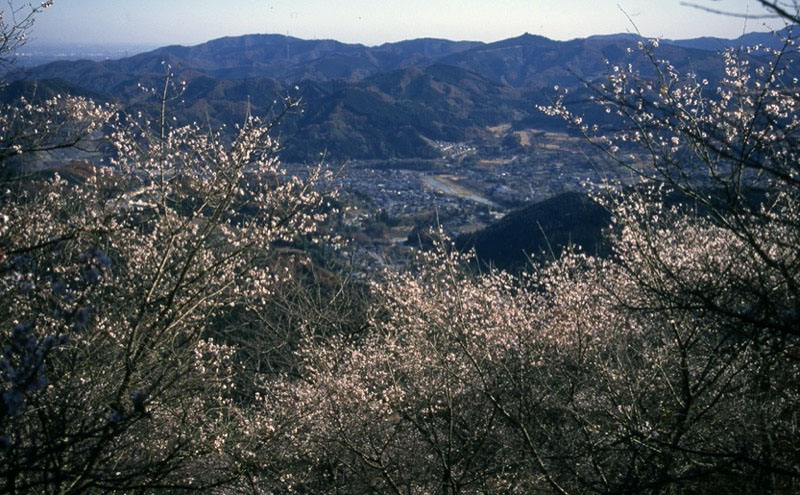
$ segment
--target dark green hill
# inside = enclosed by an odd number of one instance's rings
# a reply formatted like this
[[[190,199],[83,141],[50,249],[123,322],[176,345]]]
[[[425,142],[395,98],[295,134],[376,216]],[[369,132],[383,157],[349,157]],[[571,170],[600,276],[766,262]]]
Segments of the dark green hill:
[[[527,264],[530,257],[559,255],[563,249],[569,245],[580,246],[583,251],[591,254],[606,255],[609,251],[603,240],[603,230],[610,225],[610,213],[586,194],[569,192],[546,200],[525,206],[508,214],[500,220],[473,234],[459,236],[456,240],[456,246],[461,250],[474,248],[480,261],[507,270],[516,270],[522,268]]]
[[[606,240],[606,231],[610,226],[611,216],[608,210],[596,202],[586,193],[567,192],[542,201],[530,204],[509,213],[501,219],[474,233],[459,236],[455,241],[456,247],[462,251],[474,248],[478,259],[485,264],[512,271],[524,268],[530,259],[556,257],[568,246],[573,245],[590,255],[607,256],[611,253]],[[749,209],[757,216],[768,198],[765,190],[757,188],[744,189],[738,192],[743,195],[735,200],[727,199],[727,191],[710,187],[702,196],[713,198],[713,210],[718,211],[729,211],[733,203],[740,212]],[[668,190],[662,198],[665,207],[679,209],[688,215],[710,216],[713,211],[677,190]],[[639,194],[635,187],[624,191],[624,195]]]

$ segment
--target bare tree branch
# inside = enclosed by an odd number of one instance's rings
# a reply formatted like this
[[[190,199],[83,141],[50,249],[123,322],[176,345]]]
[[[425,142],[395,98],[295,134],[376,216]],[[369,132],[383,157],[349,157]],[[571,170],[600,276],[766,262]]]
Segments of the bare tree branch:
[[[800,23],[799,7],[798,2],[794,1],[790,3],[786,2],[759,0],[760,5],[773,13],[767,14],[757,14],[738,12],[722,9],[713,8],[699,3],[682,1],[681,5],[687,6],[708,12],[720,15],[750,19],[783,19],[791,23],[796,24]]]

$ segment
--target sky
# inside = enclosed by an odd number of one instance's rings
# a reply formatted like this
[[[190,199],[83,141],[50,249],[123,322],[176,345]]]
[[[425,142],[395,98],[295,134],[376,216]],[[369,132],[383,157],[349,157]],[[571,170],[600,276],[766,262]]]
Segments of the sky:
[[[645,36],[678,39],[706,36],[736,38],[744,32],[766,30],[765,23],[781,28],[775,20],[746,19],[709,13],[683,5],[681,0],[55,0],[55,5],[40,15],[32,33],[37,43],[168,44],[194,45],[219,37],[255,33],[279,33],[307,39],[334,39],[345,42],[372,45],[412,38],[431,37],[461,40],[494,41],[520,35],[526,32],[560,40],[638,30]],[[764,13],[755,0],[693,0],[703,5],[757,16]]]

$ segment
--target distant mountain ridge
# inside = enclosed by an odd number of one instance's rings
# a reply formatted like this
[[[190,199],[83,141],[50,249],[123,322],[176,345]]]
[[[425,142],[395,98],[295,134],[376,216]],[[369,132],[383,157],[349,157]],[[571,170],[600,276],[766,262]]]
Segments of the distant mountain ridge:
[[[715,37],[702,37],[687,39],[660,39],[661,43],[687,48],[709,51],[719,51],[731,48],[748,47],[759,45],[774,49],[780,49],[784,43],[783,39],[791,34],[791,28],[787,27],[777,32],[754,32],[746,33],[736,38],[730,39]],[[589,36],[588,40],[616,40],[639,41],[648,38],[632,33],[618,33],[620,34],[600,35]]]
[[[527,34],[491,43],[425,38],[370,47],[331,40],[305,40],[271,33],[220,38],[194,46],[169,46],[117,60],[95,61],[60,61],[22,70],[9,76],[9,80],[36,81],[36,86],[54,91],[79,91],[124,104],[129,110],[152,112],[155,106],[141,88],[162,85],[166,66],[188,85],[175,115],[183,123],[195,121],[227,126],[240,122],[248,111],[262,115],[288,93],[304,97],[306,113],[292,116],[285,122],[285,135],[298,138],[288,143],[285,152],[288,159],[303,161],[325,152],[332,158],[349,159],[434,158],[440,155],[432,146],[432,141],[480,141],[490,127],[507,124],[512,130],[528,128],[542,129],[565,124],[535,111],[536,103],[545,103],[554,85],[574,89],[573,96],[580,103],[585,82],[605,77],[610,64],[628,63],[638,55],[628,53],[641,39],[629,34],[560,41]],[[682,72],[692,71],[713,82],[721,75],[722,63],[715,50],[705,49],[717,42],[710,38],[663,43],[658,51]],[[24,85],[18,82],[3,91],[6,96],[23,93]],[[739,40],[763,41],[768,34],[752,33]],[[642,63],[643,75],[653,69]]]
[[[426,38],[409,40],[373,46],[343,43],[333,40],[308,40],[277,34],[257,34],[219,38],[193,46],[171,45],[117,60],[93,61],[61,61],[30,68],[16,77],[33,77],[39,79],[61,78],[71,82],[92,85],[90,89],[104,91],[111,89],[105,78],[110,74],[123,73],[131,76],[162,72],[161,63],[166,62],[176,70],[193,72],[221,79],[242,79],[268,77],[283,83],[294,83],[308,79],[318,81],[337,79],[357,81],[378,73],[433,64],[455,65],[480,74],[492,80],[517,87],[530,83],[532,78],[519,74],[523,65],[537,71],[554,69],[571,63],[574,70],[591,54],[614,58],[620,45],[628,46],[643,38],[631,33],[599,35],[565,41],[557,41],[527,33],[520,36],[490,43]],[[708,37],[683,40],[662,40],[663,44],[685,49],[713,52],[726,47],[755,44],[777,47],[782,43],[774,33],[753,32],[732,40]],[[502,63],[505,58],[514,59],[509,63]]]
[[[30,76],[42,79],[59,78],[72,81],[78,75],[90,76],[84,82],[102,90],[110,89],[104,82],[104,75],[118,73],[136,75],[163,72],[162,62],[166,62],[177,71],[190,71],[221,79],[242,79],[268,77],[286,83],[293,83],[307,79],[322,81],[333,79],[360,80],[373,74],[428,64],[439,58],[480,45],[478,42],[462,42],[434,39],[419,39],[386,44],[376,47],[368,47],[358,44],[347,44],[332,40],[306,40],[277,34],[255,34],[221,38],[190,47],[177,45],[163,47],[147,52],[116,60],[98,61],[62,61],[31,68],[26,71]]]

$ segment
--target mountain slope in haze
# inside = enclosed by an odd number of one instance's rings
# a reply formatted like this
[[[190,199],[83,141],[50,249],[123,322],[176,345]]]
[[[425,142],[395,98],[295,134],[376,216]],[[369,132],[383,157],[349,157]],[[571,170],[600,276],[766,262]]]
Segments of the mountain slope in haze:
[[[683,40],[663,40],[667,43],[682,47],[712,51],[721,51],[727,49],[734,49],[759,45],[773,49],[781,49],[784,45],[784,39],[791,37],[791,28],[786,27],[776,33],[770,32],[755,32],[747,33],[735,39],[728,39],[713,37],[705,37]]]
[[[526,34],[519,37],[488,44],[444,57],[439,63],[457,66],[470,70],[498,83],[520,88],[551,88],[555,85],[571,88],[583,86],[584,82],[606,77],[610,66],[630,63],[632,58],[642,69],[645,76],[653,70],[636,49],[638,41],[624,38],[578,39],[567,41],[555,41],[539,36]],[[693,69],[704,78],[722,67],[716,52],[686,48],[664,43],[659,50],[659,57],[668,59],[683,73]],[[627,52],[633,48],[633,55]]]
[[[792,29],[788,27],[775,32],[754,32],[746,33],[736,38],[730,39],[714,37],[702,37],[687,39],[660,39],[661,44],[667,44],[685,48],[715,52],[731,48],[750,47],[759,45],[774,49],[780,49],[784,44],[786,39],[792,36]],[[647,40],[647,38],[633,33],[619,33],[606,35],[594,35],[587,38],[587,40],[624,41],[634,42]]]
[[[471,48],[480,43],[464,41],[457,42],[437,39],[419,39],[368,47],[358,44],[347,44],[332,40],[308,40],[273,34],[260,34],[221,38],[194,46],[169,46],[117,60],[95,61],[56,62],[28,69],[24,75],[40,79],[61,78],[74,82],[80,81],[89,88],[98,91],[113,91],[113,81],[109,80],[109,74],[124,74],[131,78],[148,74],[164,74],[163,62],[170,65],[175,73],[181,75],[186,71],[221,79],[242,79],[268,77],[287,84],[308,79],[318,81],[341,79],[356,81],[378,73],[404,68],[426,65],[439,58]]]
[[[597,36],[567,41],[557,41],[530,34],[491,43],[434,39],[427,38],[390,43],[372,47],[329,40],[305,40],[276,34],[260,34],[221,38],[193,46],[169,46],[117,60],[57,62],[28,69],[14,77],[42,79],[60,78],[94,91],[106,93],[113,92],[120,79],[140,77],[149,74],[164,74],[163,61],[179,76],[187,72],[222,79],[243,79],[269,77],[287,85],[304,80],[324,81],[341,79],[353,82],[393,70],[432,65],[454,65],[479,74],[493,81],[516,87],[543,87],[557,82],[576,84],[578,80],[572,74],[585,79],[595,78],[605,73],[605,59],[613,64],[621,61],[629,47],[633,47],[640,38],[630,34]],[[679,67],[691,61],[702,66],[715,57],[718,45],[735,46],[742,44],[777,44],[779,39],[771,33],[751,33],[734,40],[703,38],[663,42],[663,55]]]

